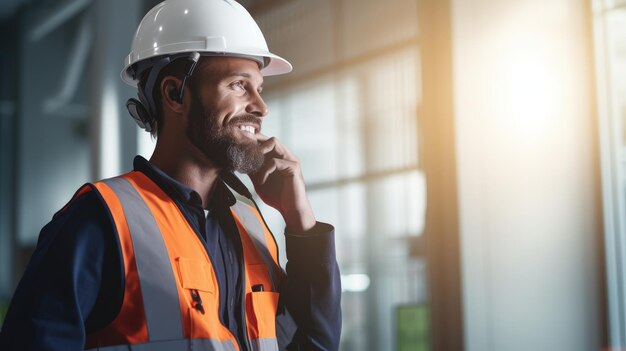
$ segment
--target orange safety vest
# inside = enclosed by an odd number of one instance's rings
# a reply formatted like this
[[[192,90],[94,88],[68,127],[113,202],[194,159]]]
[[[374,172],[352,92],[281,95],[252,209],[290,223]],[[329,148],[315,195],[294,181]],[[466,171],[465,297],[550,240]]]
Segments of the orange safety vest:
[[[122,252],[125,272],[125,285],[122,307],[115,320],[104,329],[88,335],[86,348],[94,350],[165,350],[169,351],[188,350],[240,351],[234,335],[220,321],[218,314],[220,293],[212,263],[202,243],[177,206],[157,185],[141,172],[134,171],[118,177],[83,186],[74,198],[94,189],[104,201],[113,219]],[[245,318],[248,347],[254,351],[279,350],[276,335],[276,317],[280,271],[277,258],[277,248],[271,234],[255,209],[239,201],[230,208],[242,241],[245,271]]]

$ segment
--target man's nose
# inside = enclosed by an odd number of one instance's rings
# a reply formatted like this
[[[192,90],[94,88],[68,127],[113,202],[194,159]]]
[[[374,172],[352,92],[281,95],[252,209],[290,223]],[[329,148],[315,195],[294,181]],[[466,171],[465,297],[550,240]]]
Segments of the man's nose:
[[[259,117],[264,117],[270,112],[268,107],[258,92],[253,92],[251,98],[246,108],[246,112],[255,115]]]

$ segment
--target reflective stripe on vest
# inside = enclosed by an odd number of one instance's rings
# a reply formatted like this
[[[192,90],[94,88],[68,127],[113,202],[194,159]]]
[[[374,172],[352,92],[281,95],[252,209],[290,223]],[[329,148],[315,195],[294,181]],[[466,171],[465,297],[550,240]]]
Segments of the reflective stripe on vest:
[[[186,351],[190,350],[213,351],[236,351],[237,349],[230,340],[221,342],[213,339],[190,339],[186,340],[178,340],[155,342],[146,343],[142,344],[122,345],[109,346],[90,349],[86,351],[169,351]],[[273,350],[275,349],[266,348],[258,350]]]
[[[252,340],[252,347],[253,351],[278,351],[279,349],[277,339],[265,338],[262,338],[258,339]]]
[[[249,206],[242,202],[238,202],[231,207],[231,208],[243,223],[255,246],[265,264],[269,267],[275,267],[275,262],[268,248],[269,247],[267,242],[264,230],[264,224],[259,221],[259,219]],[[269,273],[273,284],[271,291],[278,291],[278,275],[275,269],[269,269]]]
[[[149,341],[176,340],[183,339],[182,320],[177,289],[166,246],[156,222],[149,209],[135,188],[125,178],[113,178],[102,181],[113,190],[121,202],[131,235],[144,306]]]

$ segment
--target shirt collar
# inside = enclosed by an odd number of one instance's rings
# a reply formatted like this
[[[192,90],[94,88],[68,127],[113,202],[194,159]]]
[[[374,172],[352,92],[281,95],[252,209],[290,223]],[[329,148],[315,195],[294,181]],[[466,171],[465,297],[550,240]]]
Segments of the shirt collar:
[[[168,175],[163,171],[143,157],[138,155],[134,158],[133,165],[135,171],[139,171],[143,173],[153,181],[172,199],[187,203],[201,207],[201,197],[196,191]],[[236,198],[220,178],[218,180],[214,192],[207,209],[211,211],[229,208],[236,203]]]

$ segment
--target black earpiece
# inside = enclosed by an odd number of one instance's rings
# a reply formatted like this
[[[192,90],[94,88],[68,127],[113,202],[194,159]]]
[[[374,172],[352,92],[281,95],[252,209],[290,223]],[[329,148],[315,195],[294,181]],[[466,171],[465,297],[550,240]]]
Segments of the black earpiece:
[[[182,104],[184,89],[188,79],[193,73],[200,57],[200,54],[197,52],[192,52],[188,57],[188,62],[187,66],[185,70],[185,75],[183,78],[182,83],[180,89],[178,93],[178,100],[175,100]]]

